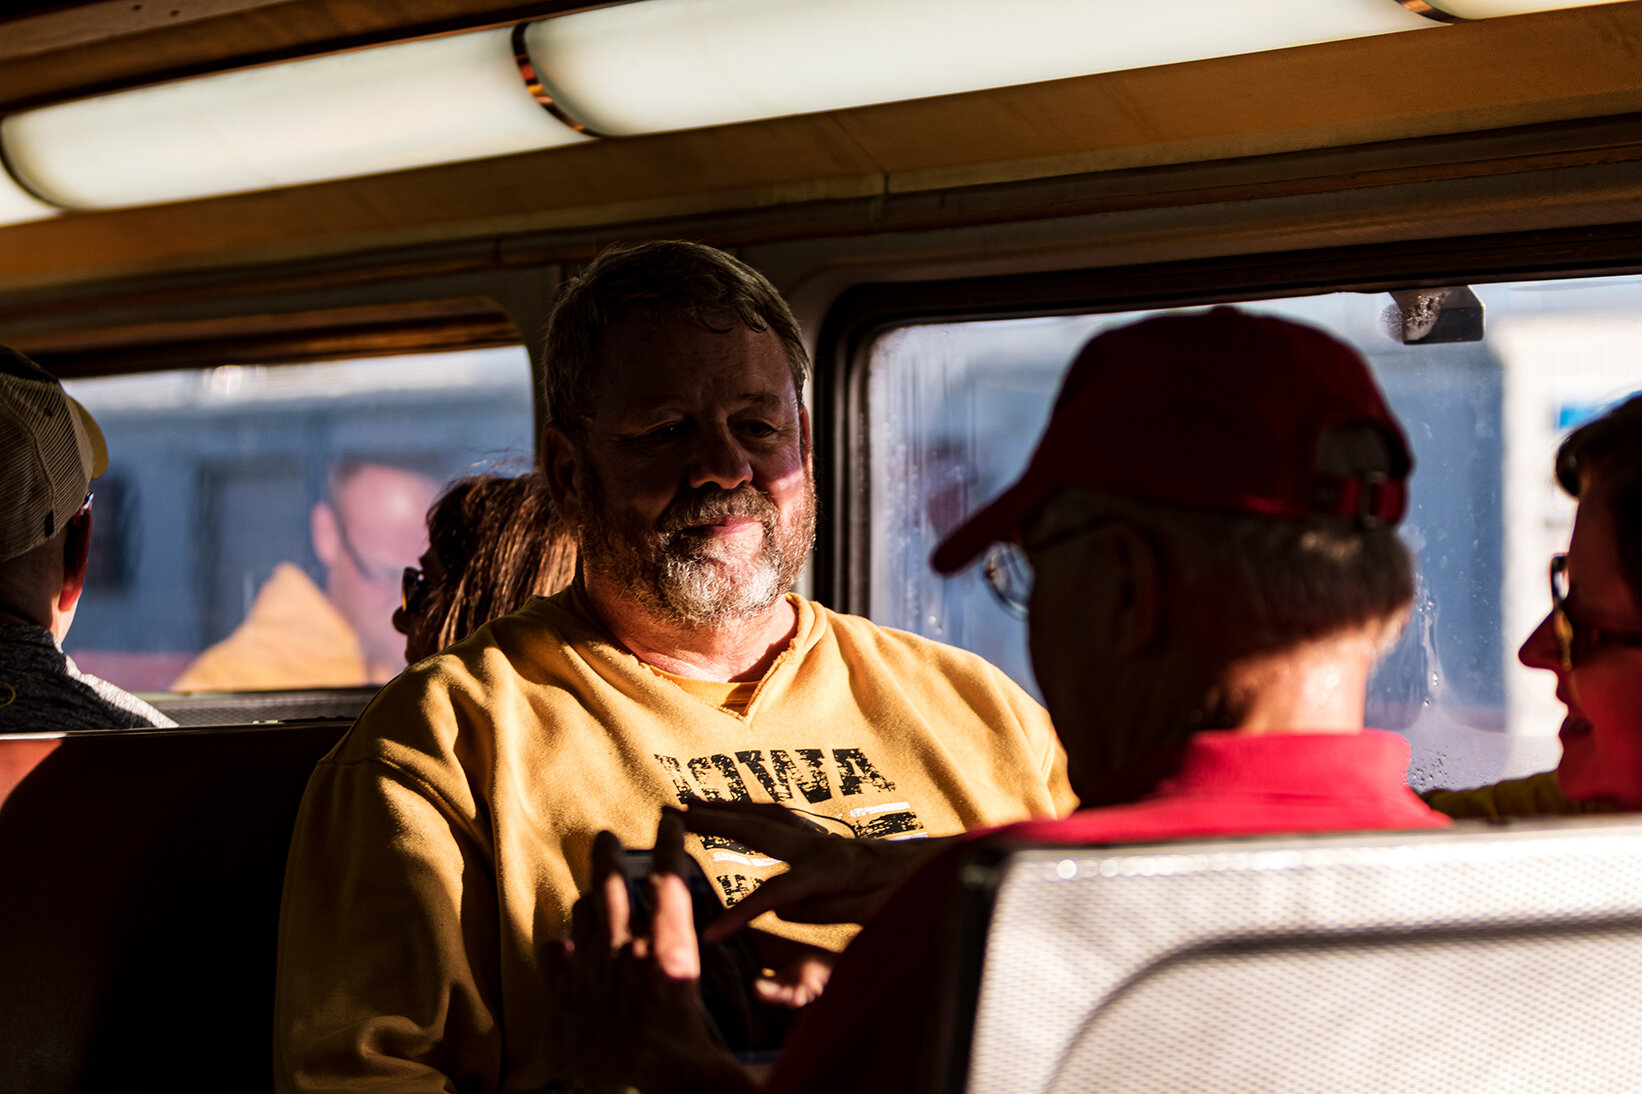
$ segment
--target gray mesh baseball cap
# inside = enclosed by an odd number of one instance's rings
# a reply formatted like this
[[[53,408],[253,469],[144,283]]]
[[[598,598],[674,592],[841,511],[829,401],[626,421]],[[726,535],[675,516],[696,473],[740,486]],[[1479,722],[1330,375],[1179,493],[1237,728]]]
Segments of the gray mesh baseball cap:
[[[0,561],[10,560],[48,541],[82,506],[91,480],[107,470],[107,448],[101,429],[86,409],[65,393],[58,381],[29,358],[8,347],[0,346]]]

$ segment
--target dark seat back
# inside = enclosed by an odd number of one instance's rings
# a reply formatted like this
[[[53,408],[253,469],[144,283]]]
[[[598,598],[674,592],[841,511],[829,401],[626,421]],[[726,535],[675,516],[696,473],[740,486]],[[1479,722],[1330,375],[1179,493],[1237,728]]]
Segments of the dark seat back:
[[[315,762],[341,737],[345,722],[160,731],[84,732],[49,738],[0,737],[0,1070],[0,1090],[48,1094],[71,1091],[237,1092],[270,1090],[272,987],[279,898],[295,811]]]
[[[1234,840],[1128,847],[1023,847],[968,872],[972,933],[959,976],[960,997],[971,1005],[945,1041],[954,1047],[944,1089],[969,1092],[1220,1091],[1635,1090],[1642,1058],[1642,821],[1611,819],[1457,828],[1451,831]]]

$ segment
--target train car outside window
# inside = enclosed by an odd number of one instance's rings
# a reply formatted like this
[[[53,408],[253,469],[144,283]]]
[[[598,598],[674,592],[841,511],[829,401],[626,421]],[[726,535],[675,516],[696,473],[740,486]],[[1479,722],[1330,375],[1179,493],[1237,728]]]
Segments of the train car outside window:
[[[510,473],[528,469],[533,457],[532,384],[527,351],[516,347],[276,366],[226,366],[68,381],[64,386],[98,418],[108,441],[111,470],[94,484],[93,555],[87,590],[66,647],[81,667],[132,690],[261,690],[377,684],[402,668],[404,641],[391,627],[390,616],[399,603],[402,572],[425,548],[424,514],[441,485],[462,474],[502,467]]]
[[[1549,555],[1566,547],[1574,506],[1553,483],[1552,458],[1565,433],[1642,384],[1642,277],[1612,277],[1470,286],[1432,304],[1433,293],[1340,293],[1247,303],[1245,308],[1317,324],[1365,354],[1410,435],[1416,461],[1410,512],[1401,529],[1417,560],[1419,576],[1413,619],[1371,684],[1369,723],[1406,733],[1415,745],[1414,786],[1473,785],[1554,766],[1561,713],[1551,677],[1516,664],[1516,648],[1549,609],[1544,574]],[[979,566],[945,581],[929,568],[929,554],[944,533],[1011,483],[1022,470],[1073,354],[1092,334],[1156,312],[913,324],[884,332],[869,345],[864,389],[869,527],[868,609],[875,620],[971,648],[1033,688],[1023,626],[990,595]],[[1168,414],[1168,407],[1134,407],[1135,414]]]

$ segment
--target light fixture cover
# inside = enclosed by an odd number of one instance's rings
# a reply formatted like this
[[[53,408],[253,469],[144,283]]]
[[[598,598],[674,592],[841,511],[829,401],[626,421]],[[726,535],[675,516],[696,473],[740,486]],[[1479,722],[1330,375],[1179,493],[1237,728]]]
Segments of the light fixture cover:
[[[157,85],[27,111],[0,121],[0,139],[19,178],[36,192],[68,207],[103,208],[173,201],[391,171],[537,149],[587,139],[552,118],[527,93],[515,62],[508,30],[502,29],[401,43]]]
[[[0,226],[49,218],[58,212],[55,208],[35,198],[22,188],[5,171],[0,171]]]
[[[569,115],[602,135],[633,135],[874,104],[1278,48],[1439,25],[1389,0],[1308,0],[1278,4],[1262,0],[1016,0],[1004,6],[993,0],[643,0],[541,20],[527,28],[528,50],[546,89]]]

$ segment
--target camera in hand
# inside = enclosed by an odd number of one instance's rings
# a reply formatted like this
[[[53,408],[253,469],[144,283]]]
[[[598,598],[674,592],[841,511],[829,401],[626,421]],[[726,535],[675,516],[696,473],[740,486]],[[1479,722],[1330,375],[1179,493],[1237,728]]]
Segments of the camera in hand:
[[[794,1018],[793,1010],[760,1002],[751,985],[762,975],[765,965],[756,952],[748,932],[741,932],[727,940],[699,945],[701,966],[700,993],[709,1024],[727,1048],[744,1062],[755,1063],[773,1059],[784,1042]],[[651,894],[646,881],[650,873],[651,851],[627,851],[628,889],[634,933],[648,933],[652,916]],[[684,879],[692,899],[694,925],[698,936],[725,910],[720,897],[695,860],[687,857]]]

